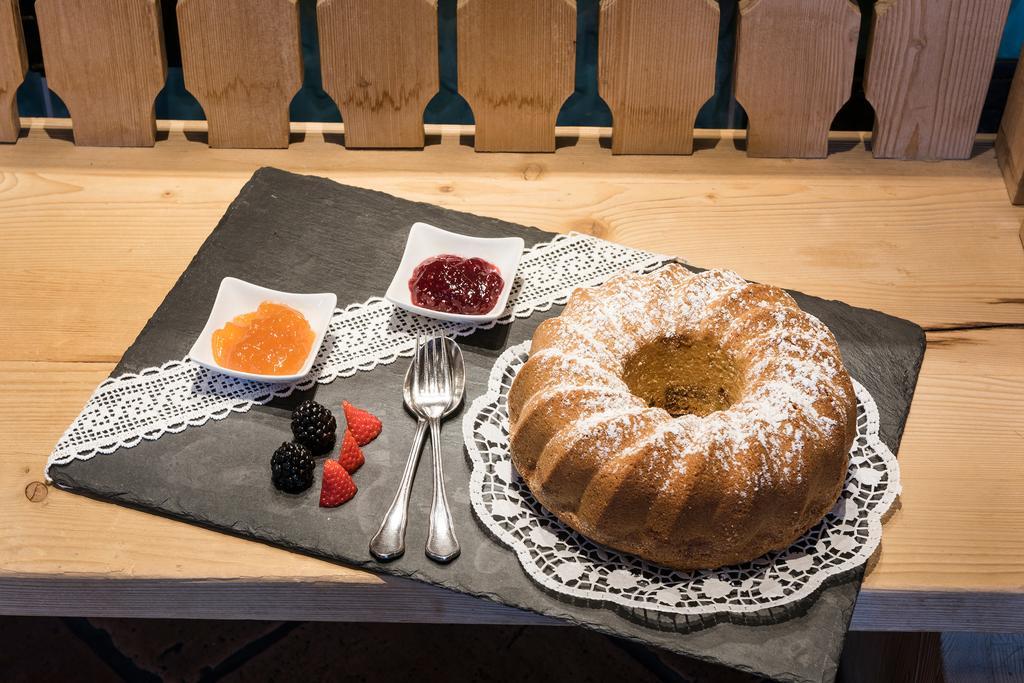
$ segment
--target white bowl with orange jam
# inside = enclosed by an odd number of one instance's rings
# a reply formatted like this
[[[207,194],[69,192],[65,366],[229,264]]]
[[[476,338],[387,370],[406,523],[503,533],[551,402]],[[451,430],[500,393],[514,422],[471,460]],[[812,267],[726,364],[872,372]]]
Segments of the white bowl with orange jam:
[[[197,363],[231,376],[263,382],[289,382],[305,377],[310,371],[323,341],[337,303],[337,296],[333,293],[303,294],[284,292],[265,288],[230,276],[222,280],[209,318],[189,353],[189,358]]]

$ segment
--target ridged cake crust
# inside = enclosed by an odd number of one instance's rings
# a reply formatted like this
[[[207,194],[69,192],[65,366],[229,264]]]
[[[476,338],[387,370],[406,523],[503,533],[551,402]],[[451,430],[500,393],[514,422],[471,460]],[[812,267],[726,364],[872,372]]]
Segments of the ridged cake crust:
[[[533,336],[530,358],[515,378],[509,394],[511,460],[537,499],[565,523],[594,541],[682,571],[746,562],[770,551],[788,547],[830,511],[841,491],[856,430],[856,398],[836,341],[826,326],[804,311],[781,289],[747,282],[733,272],[714,270],[694,273],[674,264],[647,275],[624,274],[599,287],[574,291],[561,316],[542,322]],[[668,339],[708,340],[736,371],[736,385],[730,406],[703,416],[691,414],[674,415],[633,394],[623,378],[628,364],[645,346]]]

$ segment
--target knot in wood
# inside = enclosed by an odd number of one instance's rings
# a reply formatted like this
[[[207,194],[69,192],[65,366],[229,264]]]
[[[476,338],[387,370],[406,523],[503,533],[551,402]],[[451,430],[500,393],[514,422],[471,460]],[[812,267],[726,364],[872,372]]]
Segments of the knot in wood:
[[[48,496],[48,487],[45,483],[37,481],[33,481],[26,486],[25,491],[25,496],[30,502],[37,503],[42,501]]]
[[[574,230],[601,238],[607,238],[611,232],[610,226],[600,219],[593,217],[586,217],[573,222],[570,227]]]
[[[530,181],[538,179],[543,174],[543,168],[541,165],[534,163],[530,163],[523,169],[522,176],[524,180]]]

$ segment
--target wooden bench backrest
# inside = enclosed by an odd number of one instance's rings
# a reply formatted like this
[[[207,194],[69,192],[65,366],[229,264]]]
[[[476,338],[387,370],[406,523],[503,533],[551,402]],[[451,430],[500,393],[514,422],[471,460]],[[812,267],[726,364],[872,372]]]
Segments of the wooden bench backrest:
[[[872,148],[876,157],[904,159],[963,159],[970,155],[1010,0],[877,0],[869,44],[864,90],[878,113]],[[837,111],[849,99],[862,16],[851,0],[741,0],[736,52],[735,96],[749,116],[748,155],[782,157],[822,157],[827,153],[827,131]],[[720,10],[714,0],[603,0],[600,8],[598,90],[612,111],[612,154],[690,154],[696,113],[714,92]],[[458,0],[458,88],[474,113],[478,151],[554,151],[557,113],[573,90],[576,48],[576,5],[572,0]],[[205,109],[211,146],[268,148],[288,146],[288,105],[303,83],[298,0],[180,0],[176,7],[185,84]],[[154,99],[164,83],[166,66],[159,0],[37,0],[36,9],[48,83],[69,107],[77,145],[142,146],[155,144]],[[319,0],[317,12],[323,85],[343,113],[346,147],[423,147],[423,110],[438,89],[437,9],[435,0]],[[0,0],[0,140],[15,141],[18,127],[12,97],[26,70],[17,0]]]

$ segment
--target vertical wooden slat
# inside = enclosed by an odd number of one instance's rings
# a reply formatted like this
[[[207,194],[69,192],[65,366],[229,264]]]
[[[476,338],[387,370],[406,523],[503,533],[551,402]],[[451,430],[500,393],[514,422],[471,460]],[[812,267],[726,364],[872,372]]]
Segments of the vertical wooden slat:
[[[88,146],[152,146],[155,142],[154,99],[165,83],[166,68],[159,0],[38,0],[35,5],[48,84],[62,99],[70,111],[76,144]]]
[[[208,140],[211,147],[230,148],[283,148],[289,145],[289,103],[302,84],[302,66],[299,9],[298,0],[179,0],[177,11],[185,86],[200,101],[208,121]]]
[[[324,89],[331,95],[340,108],[345,127],[345,147],[416,148],[424,146],[423,112],[427,104],[439,89],[437,18],[436,0],[320,0],[317,7],[318,28]]]
[[[749,156],[817,158],[827,156],[829,127],[834,117],[851,93],[860,21],[859,9],[848,0],[741,0],[734,93],[749,117],[747,149]]]
[[[551,152],[555,149],[555,123],[560,108],[573,91],[574,82],[576,20],[576,2],[569,0],[461,0],[457,8],[459,91],[472,108],[476,125],[475,146],[477,151]]]
[[[874,157],[921,160],[965,159],[970,156],[1011,0],[881,0],[876,3],[865,78],[865,94],[876,110],[876,120],[872,146]]]
[[[606,0],[602,3],[600,16],[598,73],[600,94],[609,106],[613,115],[612,154],[692,154],[694,122],[701,106],[714,94],[719,20],[718,4],[712,0]]]
[[[1015,204],[1024,204],[1024,52],[1022,52],[1012,82],[1007,102],[996,139],[996,154],[1011,202]],[[1024,227],[1022,227],[1022,240],[1024,240]]]
[[[948,680],[943,670],[942,634],[935,632],[908,633],[868,632],[849,633],[844,645],[838,679],[847,683],[943,683]]]
[[[0,0],[0,142],[16,142],[20,128],[16,98],[16,92],[23,80],[28,68],[28,62],[23,34],[18,0]]]

